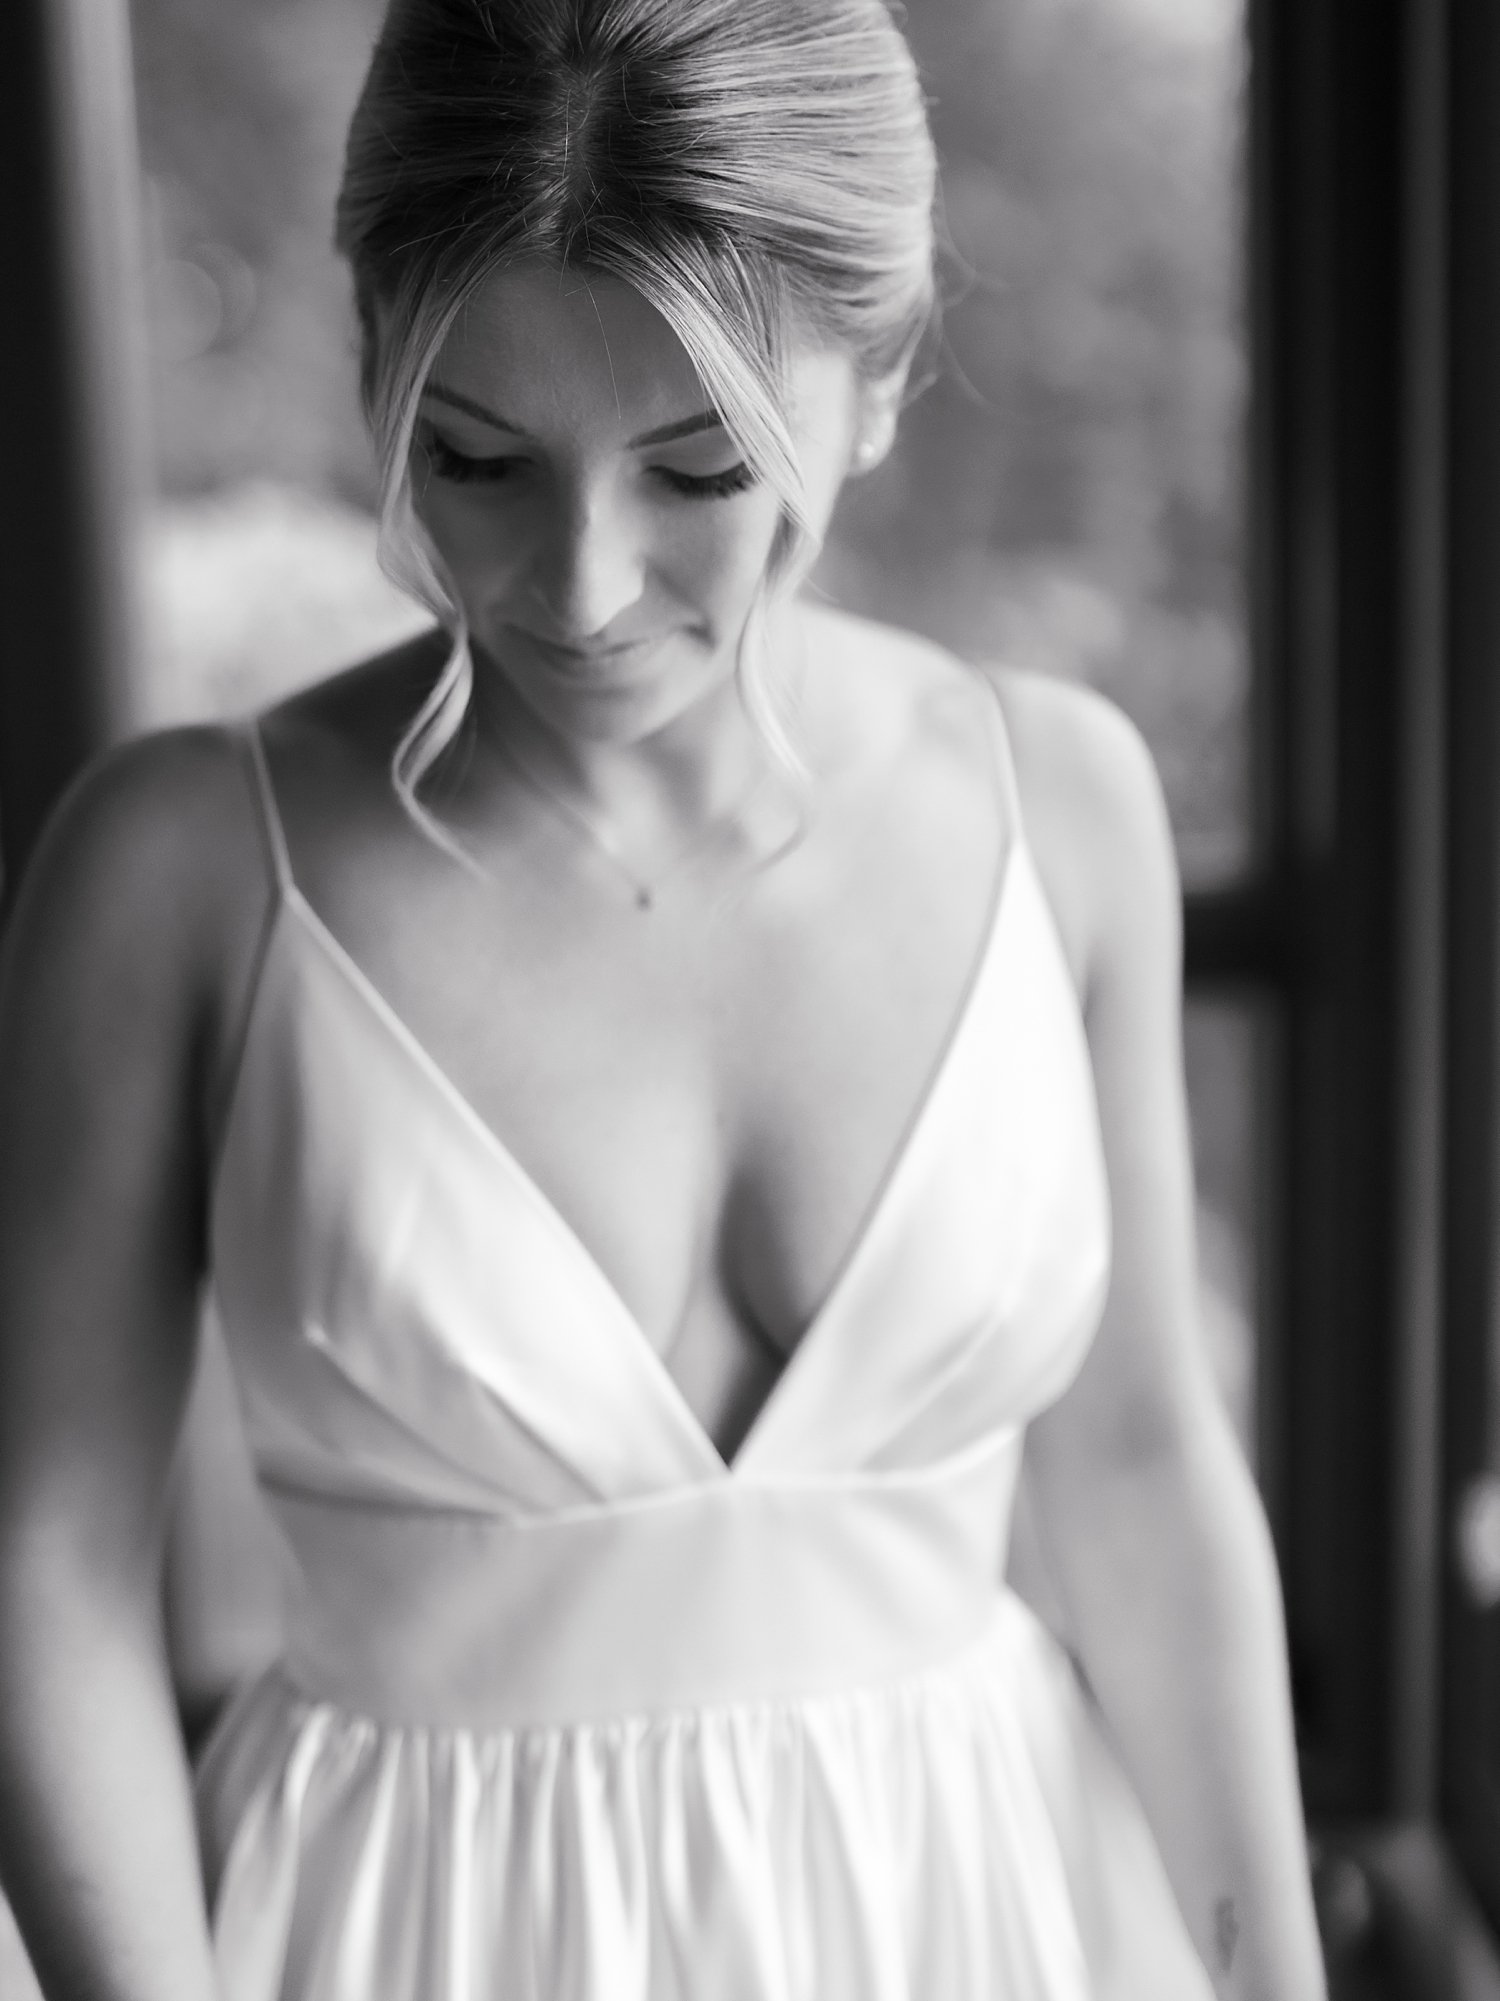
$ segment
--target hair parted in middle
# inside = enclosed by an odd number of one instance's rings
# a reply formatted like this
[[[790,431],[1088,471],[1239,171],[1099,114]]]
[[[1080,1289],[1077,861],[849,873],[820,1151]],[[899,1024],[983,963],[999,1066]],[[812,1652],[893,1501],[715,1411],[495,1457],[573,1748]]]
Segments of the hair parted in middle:
[[[841,350],[867,383],[900,378],[932,316],[935,162],[917,70],[886,0],[392,0],[350,128],[336,239],[352,270],[362,343],[362,389],[381,469],[381,558],[393,577],[429,605],[455,636],[451,659],[396,751],[392,775],[407,807],[426,823],[415,789],[462,721],[472,675],[461,614],[414,516],[409,467],[418,398],[450,328],[486,277],[512,258],[538,259],[623,280],[657,310],[677,336],[748,464],[778,494],[784,510],[759,604],[739,650],[740,694],[753,721],[784,760],[796,763],[757,639],[771,595],[801,574],[815,554],[785,404],[787,355],[798,342]]]

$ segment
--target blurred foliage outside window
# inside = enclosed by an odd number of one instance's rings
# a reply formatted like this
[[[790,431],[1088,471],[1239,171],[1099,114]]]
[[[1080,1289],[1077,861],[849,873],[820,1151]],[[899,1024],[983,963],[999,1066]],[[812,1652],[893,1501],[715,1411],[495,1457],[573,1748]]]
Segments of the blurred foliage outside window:
[[[1096,683],[1130,711],[1150,739],[1169,794],[1185,877],[1204,886],[1237,873],[1249,859],[1241,513],[1243,28],[1236,0],[910,0],[910,26],[931,90],[953,267],[940,373],[909,417],[902,453],[882,480],[856,490],[825,569],[840,599],[925,631],[971,657],[1004,657]]]

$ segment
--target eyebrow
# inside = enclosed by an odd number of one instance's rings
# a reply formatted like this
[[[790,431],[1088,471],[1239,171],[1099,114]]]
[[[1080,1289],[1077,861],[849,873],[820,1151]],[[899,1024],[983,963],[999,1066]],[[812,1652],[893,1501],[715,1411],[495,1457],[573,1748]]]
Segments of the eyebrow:
[[[660,445],[723,426],[723,419],[715,409],[706,409],[684,418],[642,433],[628,441],[628,449],[636,449]],[[428,384],[423,392],[423,396],[450,406],[491,427],[517,437],[529,436],[523,429],[461,393],[436,384]]]

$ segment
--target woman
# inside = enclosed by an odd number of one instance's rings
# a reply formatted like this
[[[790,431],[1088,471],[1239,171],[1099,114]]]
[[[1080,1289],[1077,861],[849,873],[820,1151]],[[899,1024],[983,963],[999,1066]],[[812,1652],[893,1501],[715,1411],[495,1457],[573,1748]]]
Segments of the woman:
[[[1101,702],[1009,670],[986,678],[920,641],[798,603],[794,592],[843,481],[883,455],[931,300],[932,156],[911,59],[880,0],[411,0],[388,20],[352,130],[339,230],[355,276],[390,558],[439,613],[438,632],[297,697],[246,731],[183,731],[131,746],[85,779],[44,844],[11,933],[3,1003],[3,1629],[6,1876],[49,1992],[117,2001],[874,1997],[1316,1997],[1322,1990],[1301,1845],[1276,1586],[1262,1517],[1205,1373],[1192,1318],[1191,1205],[1178,1053],[1177,895],[1164,816],[1146,752]],[[168,1472],[205,1273],[224,1317],[259,1477],[285,1539],[288,1655],[229,1709],[190,1789],[162,1665],[155,1597]],[[1032,1499],[1082,1671],[1000,1583],[1024,1431]]]

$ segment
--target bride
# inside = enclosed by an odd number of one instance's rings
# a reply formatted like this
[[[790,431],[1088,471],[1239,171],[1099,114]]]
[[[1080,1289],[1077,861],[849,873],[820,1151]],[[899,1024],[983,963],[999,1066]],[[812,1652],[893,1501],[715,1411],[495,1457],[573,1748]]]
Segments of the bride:
[[[352,126],[338,232],[354,275],[389,564],[435,611],[434,631],[243,726],[159,734],[92,769],[56,816],[10,927],[0,997],[0,1835],[5,1879],[47,1994],[101,2001],[794,2001],[1319,1997],[1274,1568],[1261,1511],[1210,1384],[1194,1322],[1190,1182],[1178,1045],[1178,898],[1165,815],[1141,742],[1098,698],[1008,668],[983,674],[909,635],[811,607],[797,593],[843,481],[883,457],[931,304],[932,155],[914,66],[882,0],[397,0]],[[156,1606],[169,1473],[205,1279],[224,1322],[259,1481],[282,1534],[286,1656],[234,1699],[191,1776],[177,1734]],[[1072,1638],[1067,1652],[1001,1581],[1024,1440],[1029,1501]]]

